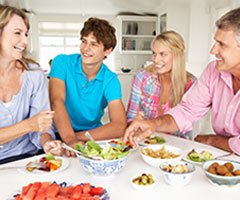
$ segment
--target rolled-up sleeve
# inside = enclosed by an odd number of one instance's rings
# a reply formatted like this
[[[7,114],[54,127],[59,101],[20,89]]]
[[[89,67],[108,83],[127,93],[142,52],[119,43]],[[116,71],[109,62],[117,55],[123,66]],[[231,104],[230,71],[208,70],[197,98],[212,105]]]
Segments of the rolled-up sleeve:
[[[193,124],[207,114],[207,113],[211,107],[211,97],[210,88],[211,76],[210,78],[211,71],[209,67],[207,67],[201,76],[185,94],[183,97],[181,102],[175,107],[171,109],[167,112],[165,113],[171,115],[175,120],[180,131],[180,132],[184,133],[189,131],[193,129]]]
[[[240,156],[240,135],[232,137],[231,137],[228,142],[228,143],[230,147],[233,152]]]

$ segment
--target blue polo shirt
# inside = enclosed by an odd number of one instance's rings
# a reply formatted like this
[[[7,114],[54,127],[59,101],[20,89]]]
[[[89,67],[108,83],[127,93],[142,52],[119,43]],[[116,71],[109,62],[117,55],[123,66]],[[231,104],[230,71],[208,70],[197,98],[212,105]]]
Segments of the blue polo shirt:
[[[82,70],[82,59],[80,54],[72,54],[70,55],[59,55],[54,58],[52,62],[52,67],[49,76],[60,79],[65,82],[66,92],[66,96],[65,105],[74,131],[89,130],[93,129],[102,125],[101,120],[104,113],[104,109],[107,107],[108,103],[114,100],[121,99],[121,86],[116,74],[110,71],[106,65],[103,63],[95,78],[88,82],[86,74]]]

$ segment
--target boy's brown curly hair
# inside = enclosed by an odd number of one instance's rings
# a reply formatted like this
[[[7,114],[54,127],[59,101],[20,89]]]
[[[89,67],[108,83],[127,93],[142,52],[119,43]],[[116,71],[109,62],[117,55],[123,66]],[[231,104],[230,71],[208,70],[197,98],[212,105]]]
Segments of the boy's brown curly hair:
[[[96,18],[90,17],[84,24],[84,26],[80,33],[81,37],[82,40],[84,38],[82,37],[88,36],[91,32],[96,38],[98,43],[102,43],[104,46],[104,50],[108,50],[108,49],[112,48],[112,51],[115,48],[116,44],[115,28],[107,21],[103,19]]]

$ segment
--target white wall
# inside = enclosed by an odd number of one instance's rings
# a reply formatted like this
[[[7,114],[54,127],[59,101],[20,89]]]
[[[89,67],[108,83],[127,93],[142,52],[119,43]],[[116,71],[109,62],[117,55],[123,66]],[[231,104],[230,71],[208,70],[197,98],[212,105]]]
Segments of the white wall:
[[[190,5],[189,26],[189,36],[188,41],[189,39],[188,54],[187,58],[188,64],[188,68],[192,73],[198,77],[199,77],[209,60],[209,51],[211,44],[211,16],[207,5],[207,1],[206,0],[202,0],[200,1],[190,1]]]

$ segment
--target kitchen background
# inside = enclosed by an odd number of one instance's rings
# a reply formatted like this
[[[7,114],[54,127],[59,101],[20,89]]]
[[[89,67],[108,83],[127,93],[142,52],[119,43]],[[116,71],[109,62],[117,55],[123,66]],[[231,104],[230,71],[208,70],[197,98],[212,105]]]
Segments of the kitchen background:
[[[84,21],[93,16],[103,18],[109,20],[116,27],[118,43],[114,51],[105,61],[109,68],[117,73],[122,85],[123,99],[124,105],[127,106],[132,80],[136,72],[150,62],[151,58],[150,42],[155,35],[165,30],[174,30],[180,33],[184,38],[186,46],[186,51],[187,69],[196,76],[199,77],[206,65],[212,58],[209,53],[210,48],[213,43],[213,36],[215,28],[215,22],[222,14],[231,9],[240,6],[240,0],[147,0],[64,0],[0,0],[0,3],[4,3],[28,10],[31,24],[30,37],[30,46],[29,51],[32,57],[38,61],[46,72],[49,70],[49,60],[60,53],[74,53],[79,52],[79,43],[80,45],[79,33],[83,25]],[[211,131],[209,114],[206,118],[198,123],[196,130],[201,132],[206,133]],[[132,70],[128,73],[124,73],[120,70],[123,66]],[[107,110],[103,122],[108,120]]]

